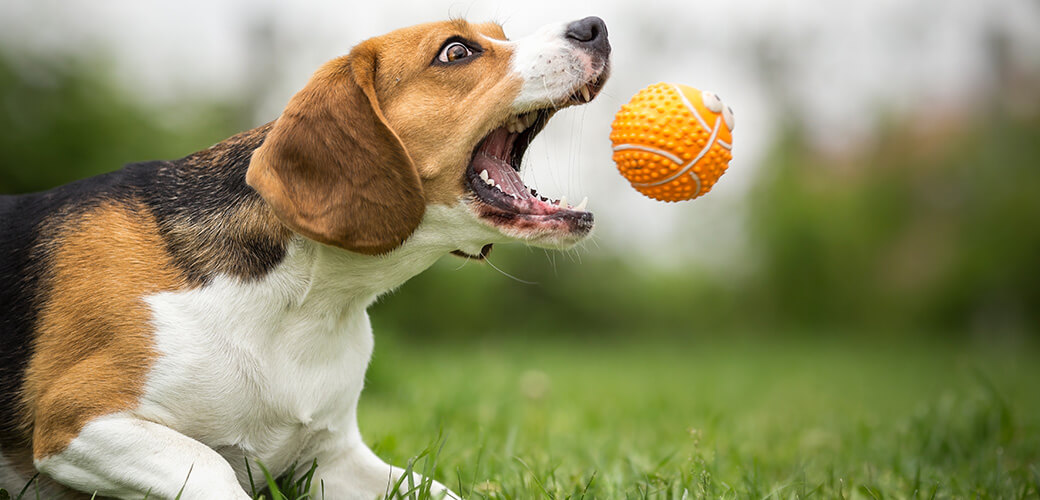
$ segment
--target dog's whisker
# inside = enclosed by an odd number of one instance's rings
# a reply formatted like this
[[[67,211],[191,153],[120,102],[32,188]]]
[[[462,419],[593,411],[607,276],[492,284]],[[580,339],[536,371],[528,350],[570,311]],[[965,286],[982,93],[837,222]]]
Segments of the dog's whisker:
[[[375,343],[367,308],[450,252],[467,258],[455,270],[481,258],[496,272],[518,283],[538,285],[502,270],[488,256],[494,244],[513,241],[542,249],[557,279],[557,252],[580,265],[594,221],[585,200],[572,207],[565,199],[571,187],[579,186],[585,111],[569,118],[569,156],[556,159],[545,150],[547,167],[570,167],[570,171],[533,174],[568,190],[556,200],[538,194],[520,179],[527,149],[557,110],[593,101],[608,73],[610,47],[602,20],[591,16],[509,43],[499,25],[471,25],[461,18],[392,32],[359,43],[349,54],[326,62],[291,99],[277,119],[178,160],[141,163],[12,203],[0,201],[0,228],[0,253],[11,256],[0,275],[24,287],[0,287],[1,323],[11,326],[0,349],[0,357],[45,369],[0,374],[0,392],[26,395],[23,409],[0,403],[0,422],[25,420],[23,435],[0,436],[2,442],[32,443],[7,457],[30,457],[24,466],[89,491],[119,491],[127,497],[250,498],[226,456],[246,457],[246,472],[253,487],[251,463],[264,464],[264,476],[298,478],[295,462],[321,459],[322,497],[347,498],[394,497],[416,482],[435,498],[459,498],[443,485],[416,472],[412,461],[402,470],[378,460],[355,431],[325,441],[318,459],[298,444],[323,440],[330,426],[356,430],[358,400]],[[386,108],[375,96],[380,82],[392,82],[400,107]],[[589,59],[599,74],[593,81],[583,73]],[[427,76],[437,73],[448,83],[430,87]],[[26,247],[29,243],[47,248],[46,259]],[[35,322],[22,312],[40,309],[42,320]],[[502,50],[478,50],[482,39]],[[119,466],[118,478],[106,473]]]
[[[513,280],[524,284],[531,285],[537,285],[540,283],[525,280],[521,279],[506,272],[496,266],[489,258],[485,257],[484,260],[488,265],[501,274]]]

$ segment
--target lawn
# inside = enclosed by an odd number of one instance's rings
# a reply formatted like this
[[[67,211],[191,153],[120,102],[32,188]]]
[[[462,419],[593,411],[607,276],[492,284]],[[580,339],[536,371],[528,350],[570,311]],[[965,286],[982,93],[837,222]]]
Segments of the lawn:
[[[1040,481],[1040,350],[1026,345],[993,345],[989,342],[945,343],[899,340],[816,340],[720,336],[707,340],[644,341],[634,336],[624,341],[595,339],[555,341],[543,333],[528,341],[490,339],[475,343],[414,344],[380,337],[360,409],[361,427],[368,442],[384,460],[403,466],[426,449],[431,452],[414,463],[417,471],[433,469],[434,477],[471,499],[774,498],[1039,498]]]
[[[983,341],[959,344],[897,340],[762,340],[754,337],[663,342],[579,340],[486,342],[476,345],[409,345],[396,341],[379,342],[360,409],[361,426],[368,442],[385,459],[402,466],[426,447],[438,452],[434,476],[468,498],[1039,498],[1040,482],[1040,351],[1025,345],[994,345]],[[431,465],[420,460],[417,471]]]

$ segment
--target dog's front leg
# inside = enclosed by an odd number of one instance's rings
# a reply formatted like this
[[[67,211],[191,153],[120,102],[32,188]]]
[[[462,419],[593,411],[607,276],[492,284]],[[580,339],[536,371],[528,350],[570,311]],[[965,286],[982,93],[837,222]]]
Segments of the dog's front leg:
[[[389,465],[382,460],[364,444],[359,433],[355,431],[333,443],[326,443],[327,449],[317,456],[318,466],[315,480],[313,484],[315,498],[321,498],[322,488],[327,499],[370,500],[387,496],[405,473],[403,469]],[[453,499],[457,500],[461,498],[439,482],[433,481],[431,489],[434,498]],[[412,485],[419,486],[424,479],[420,474],[413,474]],[[409,483],[406,477],[399,488],[402,493],[408,491]]]
[[[61,483],[78,490],[106,497],[142,499],[172,499],[178,496],[186,500],[208,498],[248,500],[249,496],[238,482],[231,466],[217,452],[201,443],[165,426],[123,415],[116,414],[98,418],[88,423],[62,452],[35,460],[36,468]]]

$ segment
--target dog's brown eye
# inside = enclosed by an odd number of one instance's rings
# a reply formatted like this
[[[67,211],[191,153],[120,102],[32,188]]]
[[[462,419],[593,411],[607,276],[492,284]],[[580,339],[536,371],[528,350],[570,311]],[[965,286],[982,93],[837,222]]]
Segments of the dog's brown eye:
[[[444,47],[438,57],[438,61],[445,63],[454,62],[474,54],[466,45],[458,42],[448,44]]]

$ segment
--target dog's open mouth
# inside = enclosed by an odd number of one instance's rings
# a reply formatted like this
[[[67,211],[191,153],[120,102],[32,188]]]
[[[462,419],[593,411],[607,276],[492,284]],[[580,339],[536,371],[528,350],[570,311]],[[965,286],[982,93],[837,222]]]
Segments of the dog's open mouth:
[[[565,197],[555,199],[539,194],[537,190],[524,184],[519,175],[523,156],[533,139],[544,127],[557,110],[573,105],[580,105],[591,101],[602,87],[603,79],[598,79],[593,82],[582,85],[565,101],[546,108],[512,116],[478,143],[466,173],[466,182],[478,202],[477,213],[497,226],[524,232],[564,231],[576,235],[584,235],[593,228],[593,214],[587,210],[587,197],[572,206]]]

